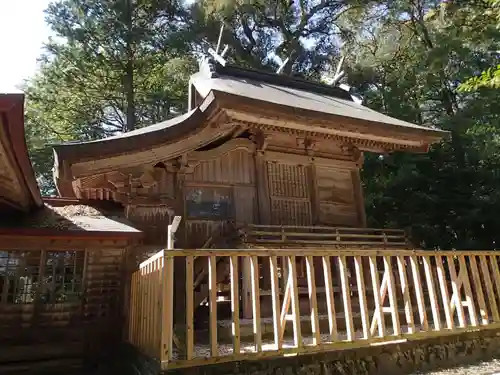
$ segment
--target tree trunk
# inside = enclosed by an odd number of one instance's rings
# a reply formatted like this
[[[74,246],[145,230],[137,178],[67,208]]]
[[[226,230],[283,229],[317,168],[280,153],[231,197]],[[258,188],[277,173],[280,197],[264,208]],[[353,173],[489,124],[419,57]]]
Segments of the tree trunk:
[[[126,123],[124,131],[126,132],[134,130],[136,121],[135,112],[136,112],[135,103],[134,76],[134,41],[133,16],[133,4],[132,0],[127,0],[127,7],[125,11],[125,17],[127,26],[126,45],[126,62],[124,78],[124,86],[126,105]]]

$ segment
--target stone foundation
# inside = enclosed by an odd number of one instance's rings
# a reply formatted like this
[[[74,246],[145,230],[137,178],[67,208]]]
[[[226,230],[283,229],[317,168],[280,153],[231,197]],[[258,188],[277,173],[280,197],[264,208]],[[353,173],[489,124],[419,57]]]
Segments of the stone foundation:
[[[416,371],[425,371],[472,363],[493,358],[500,355],[500,331],[491,331],[472,332],[423,340],[374,346],[365,348],[327,352],[318,354],[275,358],[256,361],[243,361],[165,371],[164,375],[228,375],[232,374],[251,375],[398,375],[409,374]],[[134,366],[136,375],[158,375],[158,365],[152,361],[146,361],[135,355]],[[128,353],[127,358],[132,359],[132,354]]]

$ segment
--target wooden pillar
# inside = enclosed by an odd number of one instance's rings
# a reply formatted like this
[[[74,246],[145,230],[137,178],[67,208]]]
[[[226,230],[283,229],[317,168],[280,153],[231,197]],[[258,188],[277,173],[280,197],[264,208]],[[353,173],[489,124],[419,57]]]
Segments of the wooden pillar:
[[[258,206],[259,218],[259,224],[271,224],[271,218],[269,192],[267,171],[264,150],[257,150],[255,154],[256,182]]]
[[[174,286],[174,332],[180,342],[183,349],[185,345],[184,339],[186,336],[186,306],[186,257],[179,256],[174,258],[174,278],[173,282]],[[184,197],[185,176],[187,165],[185,158],[179,158],[178,163],[175,169],[175,199],[176,203],[174,209],[174,215],[182,216],[182,221],[175,235],[175,240],[174,247],[185,246],[186,242],[186,221]]]
[[[258,209],[258,220],[259,224],[271,224],[271,217],[269,191],[267,171],[267,167],[265,157],[265,150],[267,145],[264,133],[258,133],[253,136],[253,140],[256,144],[255,161],[255,175]],[[242,290],[242,296],[243,318],[249,318],[252,316],[251,285],[251,275],[250,258],[245,257],[242,261],[242,273],[243,277]],[[270,265],[269,258],[264,257],[262,260],[263,271],[262,276],[262,288],[269,290],[271,283],[269,268],[270,270]]]
[[[351,171],[352,180],[354,196],[356,208],[358,226],[364,228],[367,226],[366,217],[364,198],[359,169],[356,169]]]
[[[259,212],[259,224],[270,224],[271,222],[270,202],[267,169],[265,158],[264,151],[258,150],[255,155],[256,177],[256,182]],[[270,290],[271,285],[270,270],[270,257],[261,257],[262,265],[262,288],[265,290]],[[249,263],[242,268],[250,270]],[[244,306],[252,301],[248,301],[244,302]],[[249,262],[250,260],[245,258],[245,262]],[[245,281],[242,285],[248,285]],[[244,296],[248,295],[245,290]],[[252,275],[248,274],[248,278]],[[252,284],[248,283],[249,287]],[[243,311],[246,311],[245,307]]]
[[[311,224],[316,226],[319,222],[320,205],[319,198],[317,181],[317,177],[316,166],[314,162],[314,158],[311,158],[311,163],[308,168],[308,183],[310,191],[311,213]]]

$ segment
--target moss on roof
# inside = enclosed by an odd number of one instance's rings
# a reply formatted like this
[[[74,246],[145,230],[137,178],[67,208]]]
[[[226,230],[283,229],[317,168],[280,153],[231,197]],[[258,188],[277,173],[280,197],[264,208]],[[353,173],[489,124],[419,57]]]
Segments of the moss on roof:
[[[102,211],[91,206],[78,204],[74,205],[56,206],[46,204],[43,208],[29,216],[5,218],[0,218],[0,227],[7,228],[41,228],[65,231],[74,231],[131,232],[137,231],[125,218],[122,213]]]

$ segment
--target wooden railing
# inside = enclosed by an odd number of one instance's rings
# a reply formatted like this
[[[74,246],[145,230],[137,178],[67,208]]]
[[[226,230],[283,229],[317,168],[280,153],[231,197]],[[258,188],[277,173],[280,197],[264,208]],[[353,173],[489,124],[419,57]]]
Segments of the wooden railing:
[[[500,296],[499,254],[495,252],[442,252],[399,250],[350,250],[308,249],[170,250],[162,251],[143,263],[132,279],[129,327],[129,341],[141,351],[161,362],[163,369],[294,354],[300,354],[366,346],[398,340],[423,339],[435,336],[454,334],[468,330],[500,328],[499,304]],[[193,285],[194,281],[193,267],[195,256],[207,260],[209,274],[208,287],[209,291],[208,306],[205,313],[195,314]],[[173,260],[180,256],[185,262],[186,289],[177,293],[185,293],[185,315],[181,319],[185,329],[173,330],[180,323],[173,318],[173,280],[175,276]],[[240,269],[248,264],[250,269],[252,320],[242,319],[240,313],[240,289],[242,282]],[[297,274],[296,257],[305,257],[307,268],[305,283],[309,293],[301,299],[299,293],[300,278]],[[230,286],[228,316],[218,316],[222,310],[221,278]],[[271,292],[269,296],[261,295],[262,272],[269,272],[271,277]],[[221,258],[229,264],[227,279],[218,277],[217,272],[224,272],[216,265]],[[175,336],[178,331],[183,333],[182,341]]]
[[[273,244],[278,245],[283,244],[288,245],[292,244],[314,246],[337,246],[341,247],[352,246],[387,248],[411,248],[404,230],[394,229],[357,228],[343,227],[313,226],[262,225],[252,224],[244,227],[243,230],[244,234],[243,241],[247,243],[262,244],[268,245]]]

